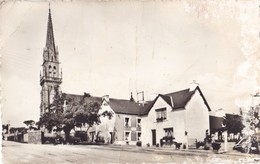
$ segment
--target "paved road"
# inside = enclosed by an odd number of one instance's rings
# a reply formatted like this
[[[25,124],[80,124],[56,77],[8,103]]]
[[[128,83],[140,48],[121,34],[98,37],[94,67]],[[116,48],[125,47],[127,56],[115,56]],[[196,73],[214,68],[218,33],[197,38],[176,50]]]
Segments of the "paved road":
[[[25,144],[7,141],[3,141],[2,151],[3,153],[3,163],[6,164],[34,163],[101,163],[166,163],[231,163],[237,163],[252,162],[257,163],[252,160],[245,159],[244,157],[234,156],[229,156],[220,154],[188,153],[179,151],[179,153],[175,152],[159,151],[154,151],[146,149],[135,147],[124,147],[102,146],[78,145],[43,145]]]

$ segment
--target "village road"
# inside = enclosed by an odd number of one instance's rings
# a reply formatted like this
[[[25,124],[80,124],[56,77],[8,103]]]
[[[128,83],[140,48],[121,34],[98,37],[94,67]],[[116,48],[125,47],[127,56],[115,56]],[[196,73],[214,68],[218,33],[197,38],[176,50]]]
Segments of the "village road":
[[[149,150],[136,147],[128,147],[120,146],[122,147],[104,146],[76,145],[43,145],[27,144],[19,143],[8,141],[3,141],[2,150],[3,159],[2,160],[4,164],[37,163],[103,163],[242,163],[250,161],[245,161],[244,157],[239,157],[235,156],[231,157],[219,154],[190,154],[176,153],[160,151],[149,151]]]

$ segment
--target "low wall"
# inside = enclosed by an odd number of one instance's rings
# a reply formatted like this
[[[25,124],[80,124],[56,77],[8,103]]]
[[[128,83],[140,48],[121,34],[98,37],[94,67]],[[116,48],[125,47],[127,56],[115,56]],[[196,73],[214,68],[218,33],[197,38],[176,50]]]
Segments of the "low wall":
[[[26,138],[28,143],[33,144],[41,144],[41,131],[40,130],[38,131],[30,131],[25,135],[28,135],[28,139],[27,136],[23,138]]]

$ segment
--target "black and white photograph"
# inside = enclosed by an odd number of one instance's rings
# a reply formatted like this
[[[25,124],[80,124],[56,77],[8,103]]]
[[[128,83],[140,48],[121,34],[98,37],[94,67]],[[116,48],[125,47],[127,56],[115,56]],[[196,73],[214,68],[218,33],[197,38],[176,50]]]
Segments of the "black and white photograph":
[[[2,126],[1,137],[1,161],[5,164],[18,164],[37,163],[41,164],[72,163],[215,163],[260,163],[260,10],[260,0],[254,0],[0,0],[0,59],[1,69],[0,82],[1,120]]]

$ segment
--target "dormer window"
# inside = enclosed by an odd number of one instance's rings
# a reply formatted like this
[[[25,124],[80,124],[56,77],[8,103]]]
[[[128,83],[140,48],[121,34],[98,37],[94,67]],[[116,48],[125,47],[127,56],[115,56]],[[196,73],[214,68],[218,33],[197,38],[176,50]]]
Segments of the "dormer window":
[[[167,112],[166,114],[166,108],[162,108],[154,110],[156,111],[156,120],[157,122],[161,122],[167,119],[167,114],[166,116]]]

